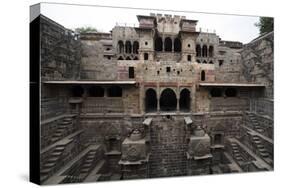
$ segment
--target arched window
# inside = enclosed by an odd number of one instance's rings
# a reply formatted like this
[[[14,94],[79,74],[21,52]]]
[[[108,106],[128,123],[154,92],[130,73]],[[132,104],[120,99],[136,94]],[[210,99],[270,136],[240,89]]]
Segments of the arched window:
[[[118,41],[118,47],[119,51],[117,52],[121,53],[124,53],[124,45],[123,41]]]
[[[170,37],[168,37],[166,38],[165,39],[164,43],[165,47],[165,51],[170,52],[172,51],[172,41]]]
[[[174,51],[177,52],[181,52],[181,40],[178,38],[177,37],[174,41]]]
[[[126,56],[126,60],[130,60],[132,59],[128,56],[127,58]]]
[[[104,97],[104,88],[103,88],[100,86],[94,86],[90,88],[89,91],[89,96],[94,97]]]
[[[135,58],[134,56],[134,60],[138,60],[138,59],[137,55]]]
[[[203,69],[201,72],[201,81],[205,81],[205,71]]]
[[[120,60],[124,60],[122,56],[121,56],[117,59]]]
[[[204,59],[203,64],[207,64],[207,61],[205,60]]]
[[[179,106],[181,111],[190,111],[190,91],[187,89],[183,89],[180,94]]]
[[[202,50],[202,57],[207,57],[207,46],[205,45],[203,45]]]
[[[150,112],[158,110],[157,109],[157,97],[156,92],[155,90],[150,88],[151,89],[146,90],[145,97],[145,108],[146,112]]]
[[[134,41],[133,46],[133,52],[134,54],[138,54],[139,46],[139,45],[138,41]]]
[[[201,63],[200,60],[197,60],[196,59],[197,63]]]
[[[189,56],[188,54],[187,59],[190,63],[192,59],[191,55],[190,54]]]
[[[201,57],[201,46],[200,45],[196,45],[196,55],[197,57]]]
[[[213,64],[213,61],[209,61],[209,64]]]
[[[168,88],[164,90],[163,90],[160,97],[160,109],[163,111],[174,111],[176,110],[177,102],[176,94],[175,93],[172,89]]]
[[[158,37],[155,39],[155,51],[162,51],[163,49],[163,45],[162,38]]]
[[[225,96],[228,97],[236,97],[237,95],[237,90],[234,88],[227,88],[225,91]]]
[[[131,42],[130,41],[126,41],[125,46],[125,52],[127,53],[131,53],[132,49]]]
[[[112,86],[107,89],[108,97],[122,97],[122,88],[118,86]]]
[[[213,88],[212,90],[211,88],[210,95],[213,97],[222,97],[222,90],[219,88]]]
[[[83,93],[84,93],[84,89],[80,86],[74,86],[72,89],[72,97],[82,97]]]
[[[209,46],[209,57],[213,57],[213,53],[214,49],[213,46]]]
[[[148,60],[148,53],[144,53],[144,60]]]

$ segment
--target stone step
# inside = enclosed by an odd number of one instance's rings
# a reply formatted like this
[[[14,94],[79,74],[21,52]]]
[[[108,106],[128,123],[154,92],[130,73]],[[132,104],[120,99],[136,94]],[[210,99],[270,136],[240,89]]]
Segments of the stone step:
[[[240,157],[236,157],[237,162],[238,161],[242,161],[243,159],[241,156]]]
[[[261,153],[259,154],[263,157],[269,157],[269,155],[266,151],[266,153]]]
[[[258,148],[259,152],[263,153],[261,152],[266,152],[268,151],[264,148]]]
[[[54,152],[50,155],[53,156],[59,156],[63,153],[61,152]]]
[[[44,164],[44,167],[48,168],[52,168],[51,167],[55,166],[56,163],[54,162],[46,162],[48,163]]]
[[[87,159],[86,158],[85,163],[92,163],[93,160],[91,159]]]
[[[259,140],[254,140],[254,143],[256,144],[260,144],[263,143]]]
[[[259,145],[258,143],[257,148],[260,149],[264,148],[264,145],[260,144]]]
[[[57,151],[61,151],[65,149],[65,146],[56,146],[55,150]]]
[[[55,162],[60,158],[58,157],[52,157],[48,159],[48,162]]]
[[[41,173],[39,174],[47,174],[51,172],[52,168],[45,168],[39,172]]]
[[[82,173],[86,173],[89,172],[89,168],[83,168],[83,170],[82,168],[80,172]]]
[[[57,137],[53,137],[51,140],[51,142],[55,142],[59,140],[61,138]]]

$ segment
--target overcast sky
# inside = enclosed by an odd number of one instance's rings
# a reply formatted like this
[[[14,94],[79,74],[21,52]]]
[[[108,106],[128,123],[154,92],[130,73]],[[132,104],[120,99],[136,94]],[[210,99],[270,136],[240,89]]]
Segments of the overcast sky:
[[[133,25],[138,26],[138,21],[136,15],[148,15],[152,12],[153,13],[169,14],[174,15],[186,16],[186,19],[193,19],[198,20],[197,29],[202,28],[202,31],[207,31],[215,32],[223,40],[228,40],[239,41],[244,43],[248,43],[259,35],[259,30],[254,24],[259,21],[259,17],[253,16],[222,15],[216,14],[211,14],[188,12],[181,12],[161,11],[133,9],[113,8],[104,7],[84,6],[57,4],[51,4],[41,3],[41,13],[46,16],[67,28],[72,29],[85,26],[91,26],[96,28],[100,31],[109,32],[117,23]]]

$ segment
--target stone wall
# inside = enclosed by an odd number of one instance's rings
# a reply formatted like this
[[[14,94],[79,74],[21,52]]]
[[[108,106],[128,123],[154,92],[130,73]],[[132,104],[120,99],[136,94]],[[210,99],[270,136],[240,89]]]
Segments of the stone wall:
[[[79,78],[80,61],[81,57],[80,51],[81,47],[80,41],[73,31],[65,28],[57,23],[42,15],[40,15],[40,36],[41,46],[40,50],[41,64],[41,80],[56,80],[75,79]]]
[[[156,177],[175,176],[186,175],[186,157],[185,152],[187,151],[187,147],[186,132],[184,123],[183,118],[177,119],[176,117],[172,117],[172,119],[167,119],[164,115],[163,117],[159,116],[159,117],[153,119],[150,132],[151,138],[151,154],[149,163],[150,167],[150,177]]]

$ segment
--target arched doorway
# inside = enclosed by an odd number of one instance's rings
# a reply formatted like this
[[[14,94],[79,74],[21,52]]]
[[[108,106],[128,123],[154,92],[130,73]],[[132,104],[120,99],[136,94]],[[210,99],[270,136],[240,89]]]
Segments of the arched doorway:
[[[132,49],[131,42],[130,41],[126,41],[125,46],[125,52],[127,53],[131,53]]]
[[[189,112],[190,110],[190,91],[187,89],[183,89],[180,93],[180,97],[179,106],[181,111],[185,111]]]
[[[163,90],[160,97],[160,109],[163,111],[174,111],[176,110],[177,102],[176,94],[175,93],[172,89],[168,88],[164,90]]]
[[[174,41],[174,51],[177,52],[181,52],[181,42],[179,38],[176,38]]]
[[[134,41],[133,46],[133,52],[134,54],[138,54],[139,46],[139,45],[138,41]]]
[[[203,69],[201,72],[201,81],[205,81],[205,71]]]
[[[167,37],[167,39],[166,37],[164,42],[165,46],[165,51],[171,52],[172,50],[172,42],[171,38]]]
[[[207,57],[207,46],[205,45],[203,45],[202,52],[202,57]]]
[[[124,53],[124,46],[123,41],[118,41],[118,45],[119,53]]]
[[[196,55],[197,57],[201,57],[201,49],[200,45],[196,45]]]
[[[162,39],[163,38],[159,37],[155,39],[155,51],[162,51],[163,49],[163,44]]]
[[[211,46],[209,48],[209,57],[213,57],[214,48],[215,47]]]
[[[156,91],[154,89],[150,88],[151,89],[146,90],[145,97],[145,110],[146,112],[150,112],[157,111],[157,100]]]

